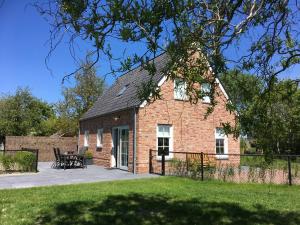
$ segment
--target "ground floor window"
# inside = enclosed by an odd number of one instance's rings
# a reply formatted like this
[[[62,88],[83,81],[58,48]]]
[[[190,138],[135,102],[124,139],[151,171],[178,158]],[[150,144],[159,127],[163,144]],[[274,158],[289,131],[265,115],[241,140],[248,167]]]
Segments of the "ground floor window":
[[[86,130],[84,133],[84,146],[87,147],[88,147],[89,143],[89,131]]]
[[[103,129],[98,129],[97,132],[97,146],[98,148],[102,148],[103,144]]]
[[[225,154],[228,154],[228,145],[227,136],[225,134],[223,129],[221,128],[216,128],[215,133],[215,143],[217,158],[228,158],[228,155]]]
[[[172,151],[172,140],[173,142],[172,133],[172,126],[170,125],[158,125],[157,128],[157,144],[158,156],[161,156],[163,151],[167,157],[165,158],[171,158],[172,156],[173,155],[169,152]]]

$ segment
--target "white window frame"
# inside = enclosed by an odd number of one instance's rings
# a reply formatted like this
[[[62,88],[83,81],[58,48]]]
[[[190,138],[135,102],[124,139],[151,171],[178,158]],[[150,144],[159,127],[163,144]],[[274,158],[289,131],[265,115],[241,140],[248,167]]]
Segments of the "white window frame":
[[[224,154],[217,154],[217,151],[216,154],[216,158],[219,159],[228,159],[228,138],[225,134],[222,128],[216,128],[215,131],[215,152],[216,150],[216,140],[219,139],[223,139],[224,141]],[[220,130],[221,130],[221,133],[217,131]]]
[[[210,93],[211,89],[211,85],[208,83],[203,83],[201,86],[201,91],[207,93],[208,95],[204,95],[202,99],[202,102],[205,103],[211,103],[211,99],[209,95]]]
[[[101,128],[97,130],[97,142],[96,147],[101,148],[103,147],[103,128]]]
[[[188,98],[188,96],[186,92],[187,90],[187,84],[183,79],[177,78],[174,81],[174,99],[179,100],[187,100]],[[179,83],[178,82],[182,84],[178,85],[177,84]]]
[[[89,132],[90,131],[86,130],[84,132],[84,147],[88,147],[89,145]]]
[[[170,131],[169,140],[169,155],[167,156],[165,156],[165,160],[169,160],[173,158],[173,151],[172,153],[173,149],[173,126],[168,124],[157,124],[156,129],[157,130],[156,133],[156,149],[158,150],[158,138],[160,137],[164,137],[164,138],[167,136],[159,136],[159,127],[162,126],[168,126]],[[158,151],[157,152],[157,160],[161,160],[162,158],[163,157],[158,155]]]

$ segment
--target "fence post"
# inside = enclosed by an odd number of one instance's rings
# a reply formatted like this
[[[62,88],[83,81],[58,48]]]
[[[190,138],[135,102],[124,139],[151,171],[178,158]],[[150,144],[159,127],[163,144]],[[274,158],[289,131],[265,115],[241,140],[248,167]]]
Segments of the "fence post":
[[[149,172],[150,174],[153,173],[152,164],[152,149],[150,149],[149,152]]]
[[[164,177],[165,173],[165,154],[163,151],[162,156],[162,174]]]
[[[291,186],[292,185],[292,181],[291,168],[291,162],[290,155],[288,155],[288,175],[289,185]]]
[[[37,148],[36,153],[36,168],[35,169],[37,173],[38,171],[38,161],[39,151]]]
[[[189,168],[188,157],[188,153],[186,153],[186,173],[188,176]]]
[[[201,179],[203,182],[204,178],[204,173],[203,160],[203,152],[201,152]]]

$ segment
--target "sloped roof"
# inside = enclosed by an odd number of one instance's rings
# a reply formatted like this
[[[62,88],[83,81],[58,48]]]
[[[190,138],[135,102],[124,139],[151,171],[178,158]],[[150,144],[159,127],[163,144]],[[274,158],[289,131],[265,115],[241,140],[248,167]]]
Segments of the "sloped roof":
[[[139,106],[142,102],[137,95],[138,87],[142,86],[142,83],[150,80],[150,77],[148,71],[143,69],[140,66],[119,77],[116,81],[95,103],[92,108],[91,108],[82,116],[80,120],[83,120],[95,117],[114,112],[122,110]],[[162,71],[167,61],[167,54],[163,53],[154,59],[155,66],[157,71],[153,78],[154,82],[158,83],[159,81],[164,75]],[[123,91],[121,95],[118,94]]]

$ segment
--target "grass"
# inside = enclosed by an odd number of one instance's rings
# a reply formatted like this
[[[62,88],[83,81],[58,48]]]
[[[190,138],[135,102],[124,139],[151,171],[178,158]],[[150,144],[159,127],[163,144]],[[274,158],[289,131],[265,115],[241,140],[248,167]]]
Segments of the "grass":
[[[241,224],[245,225],[256,224],[283,224],[287,225],[300,224],[300,186],[284,186],[253,184],[239,184],[215,182],[215,181],[204,182],[183,178],[166,177],[159,178],[85,184],[12,190],[0,190],[0,217],[1,225],[26,224],[60,225],[99,224],[128,224],[132,225],[139,224]]]
[[[288,162],[286,157],[276,158],[270,161],[270,163],[268,163],[266,162],[264,157],[262,156],[243,156],[240,158],[241,162],[240,164],[243,166],[260,167],[264,166],[275,169],[280,169],[287,170],[288,166]],[[299,170],[300,172],[300,157],[292,157],[291,160],[291,168],[296,174]]]

